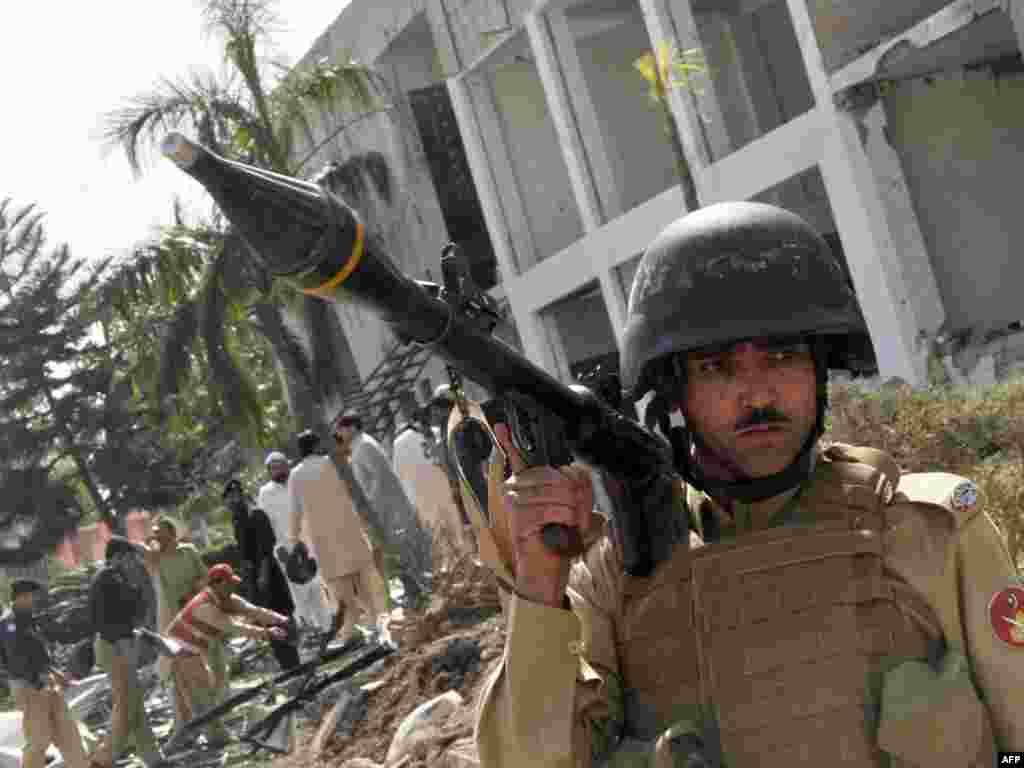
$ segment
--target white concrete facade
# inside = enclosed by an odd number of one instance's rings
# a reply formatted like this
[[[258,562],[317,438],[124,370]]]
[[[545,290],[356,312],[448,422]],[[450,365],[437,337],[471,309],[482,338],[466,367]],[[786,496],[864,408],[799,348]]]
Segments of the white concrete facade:
[[[668,103],[702,203],[756,198],[792,207],[837,236],[869,327],[882,377],[898,376],[918,386],[927,382],[927,353],[947,328],[949,291],[937,274],[933,227],[924,227],[920,202],[893,141],[880,81],[958,65],[945,49],[981,25],[1005,24],[1018,41],[1024,40],[1024,0],[923,0],[902,5],[888,22],[883,17],[896,4],[879,4],[859,28],[849,0],[818,2],[810,0],[742,0],[730,15],[705,0],[511,0],[506,4],[483,0],[456,5],[448,0],[353,0],[352,6],[387,5],[404,23],[421,13],[428,19],[497,261],[502,285],[526,355],[550,372],[566,378],[574,341],[548,310],[566,298],[596,285],[614,337],[605,342],[610,353],[620,341],[629,300],[619,273],[661,229],[685,212],[681,189],[659,170],[671,163],[667,144],[658,142],[655,113],[642,110],[643,81],[628,81],[630,58],[644,49],[702,49],[712,69],[697,91],[673,89]],[[371,19],[377,11],[343,12],[335,27],[357,17]],[[764,41],[767,34],[792,35],[791,52],[782,39]],[[778,57],[763,54],[772,45],[782,46]],[[601,346],[587,339],[588,355]]]

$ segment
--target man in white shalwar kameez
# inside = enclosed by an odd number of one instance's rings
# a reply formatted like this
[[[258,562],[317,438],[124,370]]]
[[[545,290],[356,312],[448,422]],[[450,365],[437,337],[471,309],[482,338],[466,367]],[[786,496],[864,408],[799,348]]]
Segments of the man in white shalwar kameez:
[[[257,506],[266,513],[272,525],[277,545],[281,546],[287,543],[291,510],[288,492],[288,480],[291,469],[286,456],[282,453],[275,451],[269,454],[265,462],[270,480],[259,489]],[[308,583],[303,585],[288,581],[295,608],[294,614],[300,623],[308,623],[322,632],[331,626],[331,611],[325,598],[323,581],[319,573]]]

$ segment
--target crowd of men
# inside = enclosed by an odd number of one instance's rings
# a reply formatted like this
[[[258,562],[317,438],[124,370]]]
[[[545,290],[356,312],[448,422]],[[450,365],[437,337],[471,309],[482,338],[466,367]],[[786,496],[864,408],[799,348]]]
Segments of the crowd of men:
[[[422,471],[410,475],[405,464],[416,459],[445,476],[435,450],[437,434],[421,435],[430,423],[417,408],[404,408],[398,435],[421,434],[420,454],[393,465],[384,446],[364,431],[360,414],[345,410],[331,425],[332,445],[323,450],[319,436],[309,430],[297,435],[298,459],[294,467],[282,451],[270,451],[265,462],[268,479],[253,502],[239,479],[228,480],[221,495],[232,522],[238,551],[239,573],[227,562],[208,567],[181,522],[166,516],[155,519],[148,540],[139,544],[113,535],[89,590],[89,612],[94,638],[78,652],[77,673],[84,676],[95,663],[110,677],[112,696],[110,729],[91,751],[87,751],[65,701],[64,690],[74,680],[54,667],[47,643],[35,622],[34,605],[41,585],[28,579],[13,582],[11,610],[0,621],[0,654],[24,722],[24,768],[43,768],[46,748],[54,744],[70,768],[110,768],[119,756],[132,749],[148,768],[167,762],[145,714],[143,691],[138,680],[141,627],[147,626],[146,586],[156,595],[156,623],[159,633],[175,642],[179,652],[159,655],[159,676],[173,693],[176,743],[217,749],[229,743],[230,733],[218,719],[209,723],[202,734],[182,733],[183,726],[221,701],[229,690],[227,640],[239,636],[268,643],[282,671],[300,665],[297,640],[303,631],[329,633],[345,642],[364,632],[387,641],[391,601],[384,552],[402,532],[416,527],[454,526],[453,537],[462,541],[464,520],[436,510],[455,506],[447,479],[443,486]],[[410,598],[421,596],[426,574],[399,569],[393,575]],[[289,578],[290,562],[298,554],[317,564],[312,578]],[[431,480],[449,499],[435,499],[416,484]],[[439,397],[434,410],[439,421],[447,417],[448,397]]]

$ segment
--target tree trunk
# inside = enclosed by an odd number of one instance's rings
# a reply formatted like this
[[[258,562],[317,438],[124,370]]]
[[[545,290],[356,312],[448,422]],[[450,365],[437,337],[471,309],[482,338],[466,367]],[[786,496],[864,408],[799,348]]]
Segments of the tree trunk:
[[[80,478],[86,487],[100,517],[111,529],[115,533],[124,534],[123,521],[102,495],[83,456],[76,446],[74,438],[67,426],[62,423],[58,425],[68,454],[74,463]],[[56,420],[56,403],[49,387],[44,387],[43,391],[49,408]]]
[[[324,419],[311,374],[311,366],[304,350],[292,336],[292,332],[287,326],[280,306],[269,302],[260,302],[252,305],[251,310],[257,321],[256,326],[268,341],[279,366],[279,372],[291,416],[298,431],[309,428],[318,429],[324,425]]]
[[[695,211],[701,207],[692,173],[688,162],[686,158],[678,128],[674,118],[665,101],[660,101],[665,121],[668,127],[669,137],[675,158],[677,171],[679,176],[687,212]]]

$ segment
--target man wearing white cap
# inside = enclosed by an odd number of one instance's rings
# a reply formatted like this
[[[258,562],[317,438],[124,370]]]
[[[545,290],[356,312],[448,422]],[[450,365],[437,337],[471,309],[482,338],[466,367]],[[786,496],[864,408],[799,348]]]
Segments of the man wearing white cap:
[[[277,451],[271,451],[265,461],[270,480],[259,489],[257,506],[265,511],[272,524],[277,546],[283,545],[287,541],[291,510],[288,492],[288,480],[291,468],[285,455]],[[331,624],[331,614],[325,598],[322,580],[319,574],[308,583],[303,585],[288,581],[295,608],[294,615],[299,622],[311,624],[320,630],[326,630]]]

